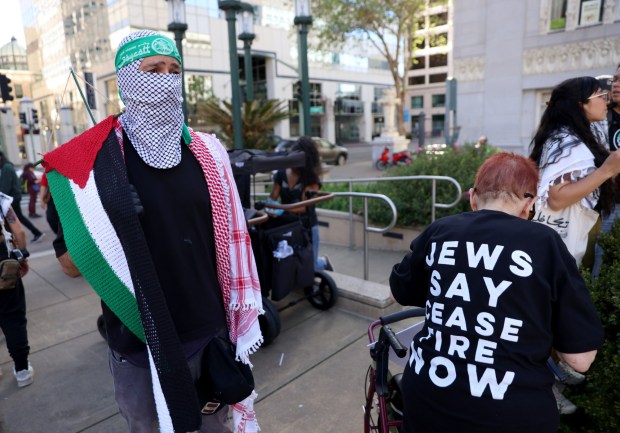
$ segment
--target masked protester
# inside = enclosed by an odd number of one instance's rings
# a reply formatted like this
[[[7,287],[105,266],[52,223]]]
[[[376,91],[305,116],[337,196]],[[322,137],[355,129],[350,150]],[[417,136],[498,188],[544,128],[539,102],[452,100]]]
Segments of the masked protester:
[[[203,354],[210,343],[222,337],[229,339],[236,348],[236,358],[250,366],[249,355],[258,349],[262,339],[257,319],[262,310],[260,291],[249,235],[226,151],[215,136],[194,132],[183,123],[182,100],[181,59],[172,40],[151,31],[138,31],[121,40],[116,57],[116,67],[121,97],[127,109],[119,116],[112,116],[45,156],[44,162],[50,189],[60,217],[59,235],[54,244],[62,268],[69,276],[82,274],[101,298],[109,347],[109,362],[114,382],[116,400],[131,432],[230,432],[230,411],[236,432],[256,432],[258,428],[253,411],[254,392],[241,401],[215,413],[203,410],[196,384],[205,372]]]

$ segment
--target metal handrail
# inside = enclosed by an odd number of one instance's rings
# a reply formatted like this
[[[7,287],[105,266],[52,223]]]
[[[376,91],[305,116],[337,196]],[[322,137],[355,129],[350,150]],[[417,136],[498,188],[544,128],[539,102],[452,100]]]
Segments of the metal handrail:
[[[395,225],[397,221],[397,210],[392,200],[388,197],[382,194],[353,192],[352,187],[353,183],[364,183],[386,181],[421,180],[432,180],[431,207],[431,222],[435,221],[435,212],[436,208],[451,208],[458,204],[462,196],[462,189],[460,184],[454,178],[446,176],[424,175],[418,175],[414,176],[388,177],[366,178],[355,178],[343,179],[323,180],[322,184],[333,183],[348,183],[349,192],[330,192],[335,196],[340,196],[349,197],[349,244],[351,248],[354,244],[353,205],[353,197],[364,198],[364,210],[363,214],[364,222],[364,279],[368,280],[368,232],[384,233],[392,229]],[[368,198],[382,199],[389,205],[392,211],[392,219],[389,225],[383,228],[369,227],[368,222]],[[447,181],[452,183],[456,187],[457,193],[455,200],[450,203],[436,203],[436,181]],[[257,193],[255,189],[255,196],[269,195],[265,193]],[[265,186],[272,183],[264,182]],[[260,184],[263,182],[258,182],[255,186]]]
[[[461,199],[462,195],[462,188],[458,181],[451,177],[434,175],[416,175],[414,176],[386,177],[366,178],[358,178],[323,180],[323,184],[332,183],[348,183],[348,189],[351,194],[353,183],[364,183],[386,181],[421,180],[432,180],[431,207],[431,222],[435,222],[436,208],[450,208],[456,206]],[[437,181],[446,181],[450,182],[456,187],[457,193],[454,201],[450,203],[436,203],[436,185]],[[349,245],[354,246],[353,217],[353,205],[352,196],[349,199]],[[367,213],[365,208],[364,214]]]
[[[397,210],[395,205],[390,198],[382,194],[369,193],[351,192],[333,192],[332,194],[336,196],[345,196],[350,197],[350,202],[353,197],[363,198],[364,208],[363,214],[364,228],[363,245],[364,267],[364,280],[368,280],[368,268],[369,264],[368,245],[368,233],[372,232],[377,233],[384,233],[392,229],[395,225],[397,221]],[[389,206],[392,212],[392,218],[390,224],[382,228],[372,227],[369,226],[368,215],[368,198],[374,198],[384,200]],[[351,233],[353,227],[352,220],[352,213],[350,213],[350,223],[349,225]]]

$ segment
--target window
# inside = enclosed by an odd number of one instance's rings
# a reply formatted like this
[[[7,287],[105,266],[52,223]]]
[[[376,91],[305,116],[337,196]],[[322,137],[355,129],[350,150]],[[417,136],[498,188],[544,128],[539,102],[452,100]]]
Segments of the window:
[[[429,47],[437,47],[446,46],[448,38],[447,37],[447,33],[437,33],[439,34],[430,35],[429,38]]]
[[[204,108],[205,103],[213,96],[213,90],[212,77],[203,75],[185,74],[186,101],[188,120],[188,125],[198,130],[205,131],[208,123],[200,113]]]
[[[432,115],[432,135],[435,136],[440,136],[442,135],[444,131],[445,121],[445,115],[441,114],[436,114],[438,115]]]
[[[566,23],[566,10],[567,0],[552,0],[551,5],[550,17],[549,30],[564,30]]]
[[[434,68],[432,67],[436,67],[447,66],[448,62],[448,58],[447,54],[435,54],[429,56],[429,67]]]
[[[429,83],[436,83],[445,82],[447,78],[447,74],[445,73],[441,73],[443,74],[431,74],[429,77]]]
[[[14,94],[15,98],[22,98],[24,95],[23,90],[23,86],[20,84],[16,84],[12,87],[14,87]]]
[[[105,104],[106,115],[111,115],[117,113],[121,110],[121,103],[118,91],[117,79],[115,78],[105,82],[107,101]]]
[[[411,108],[418,109],[422,109],[423,107],[424,101],[424,97],[422,96],[412,96],[411,99]]]
[[[580,8],[580,12],[579,25],[584,26],[600,23],[603,9],[603,0],[581,0]]]
[[[312,114],[319,115],[324,113],[322,95],[322,87],[321,83],[310,83],[310,113]]]
[[[432,107],[434,108],[441,107],[445,107],[445,94],[438,94],[436,95],[432,95]]]
[[[426,65],[425,56],[421,56],[419,57],[415,57],[411,66],[410,70],[415,70],[424,69]]]
[[[422,85],[426,83],[424,74],[420,76],[412,76],[408,78],[408,84],[413,86],[414,85]]]
[[[429,16],[430,26],[430,28],[449,24],[448,23],[448,16],[447,12],[446,12],[438,14]]]
[[[414,39],[415,49],[420,49],[420,50],[425,48],[425,38],[423,37],[418,37]]]
[[[422,16],[418,18],[416,22],[418,31],[419,30],[423,30],[426,26],[426,20],[425,16]]]

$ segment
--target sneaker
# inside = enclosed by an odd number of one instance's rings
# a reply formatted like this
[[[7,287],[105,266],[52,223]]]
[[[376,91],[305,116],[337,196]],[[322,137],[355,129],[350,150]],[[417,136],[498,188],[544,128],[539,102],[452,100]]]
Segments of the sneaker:
[[[14,375],[17,381],[18,388],[25,387],[33,383],[34,377],[34,371],[29,361],[28,365],[28,369],[21,370],[17,372],[14,371]]]
[[[334,270],[333,266],[328,256],[327,255],[323,255],[322,257],[325,263],[325,265],[324,270],[331,271],[333,272]]]
[[[35,243],[41,240],[45,235],[45,233],[41,233],[39,234],[34,236],[33,240],[32,238],[32,243]]]
[[[585,379],[585,375],[582,374],[576,371],[568,365],[562,361],[559,361],[557,365],[559,368],[565,375],[562,382],[569,385],[576,385],[582,383]]]
[[[556,402],[558,410],[561,415],[569,415],[575,413],[578,407],[568,399],[562,394],[562,389],[559,387],[557,381],[552,387],[552,389]]]

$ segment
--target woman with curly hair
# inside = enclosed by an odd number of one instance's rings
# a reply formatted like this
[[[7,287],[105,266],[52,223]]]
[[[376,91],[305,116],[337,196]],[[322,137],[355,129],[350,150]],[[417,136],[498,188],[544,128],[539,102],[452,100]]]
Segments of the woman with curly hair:
[[[299,138],[297,142],[292,146],[291,151],[303,151],[305,155],[305,165],[301,167],[289,168],[277,171],[273,179],[272,191],[269,197],[273,201],[280,198],[282,204],[290,204],[309,199],[308,192],[320,190],[321,185],[320,176],[322,172],[320,158],[316,145],[310,137],[305,136]],[[314,205],[309,206],[302,206],[288,211],[301,216],[304,227],[311,232],[315,266],[315,270],[334,270],[327,256],[318,257],[319,241],[319,234],[318,221]]]
[[[558,85],[553,91],[542,116],[540,124],[531,144],[532,150],[530,156],[538,165],[540,172],[540,181],[538,189],[539,207],[535,220],[549,225],[559,232],[579,265],[588,249],[587,235],[573,236],[576,230],[585,228],[582,232],[587,234],[597,223],[600,213],[609,214],[614,204],[614,196],[612,178],[620,172],[620,153],[610,152],[595,138],[590,123],[605,120],[609,93],[601,89],[598,79],[591,77],[579,77],[566,80]],[[571,220],[545,217],[546,207],[556,212],[572,207]]]

